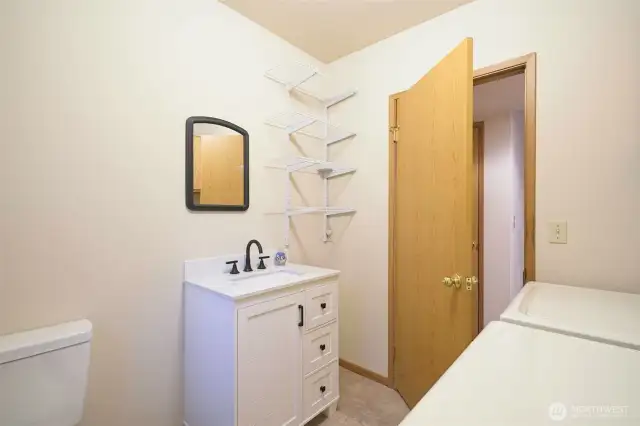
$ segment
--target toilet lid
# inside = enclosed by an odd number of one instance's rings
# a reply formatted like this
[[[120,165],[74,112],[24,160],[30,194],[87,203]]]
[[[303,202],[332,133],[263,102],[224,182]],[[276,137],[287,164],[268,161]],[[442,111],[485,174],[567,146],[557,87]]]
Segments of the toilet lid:
[[[6,363],[52,351],[78,344],[87,342],[91,339],[92,333],[92,324],[87,320],[81,320],[33,330],[0,336],[0,365]]]

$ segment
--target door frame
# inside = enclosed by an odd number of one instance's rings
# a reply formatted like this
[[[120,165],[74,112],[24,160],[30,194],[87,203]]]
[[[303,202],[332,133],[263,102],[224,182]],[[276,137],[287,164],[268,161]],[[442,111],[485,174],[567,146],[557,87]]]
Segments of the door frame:
[[[519,74],[524,73],[525,77],[524,147],[525,201],[525,261],[524,282],[535,280],[535,202],[536,170],[536,52],[486,67],[474,71],[473,86],[487,83]],[[389,96],[389,126],[390,130],[388,135],[389,153],[389,184],[388,265],[388,369],[386,382],[389,387],[395,388],[395,239],[394,232],[395,210],[396,158],[396,145],[394,141],[395,132],[390,129],[396,125],[396,108],[397,100],[403,92],[399,92]],[[478,303],[484,299],[479,293]],[[483,326],[479,321],[479,329]]]
[[[484,140],[485,130],[484,121],[474,122],[472,127],[478,130],[478,138],[476,146],[474,148],[477,164],[476,170],[477,174],[476,184],[477,190],[477,235],[478,267],[477,273],[479,282],[478,287],[478,297],[477,301],[478,305],[478,332],[483,328],[484,320],[484,250],[484,158],[485,147]]]

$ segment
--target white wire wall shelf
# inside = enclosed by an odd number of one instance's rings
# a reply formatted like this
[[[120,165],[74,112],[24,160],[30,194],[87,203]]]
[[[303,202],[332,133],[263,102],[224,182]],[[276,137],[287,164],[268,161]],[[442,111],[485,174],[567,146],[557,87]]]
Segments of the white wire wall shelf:
[[[341,128],[340,126],[333,125],[317,117],[294,111],[286,111],[278,114],[266,120],[265,124],[285,130],[289,135],[296,134],[302,135],[323,141],[327,146],[354,137],[356,134]]]
[[[356,209],[351,208],[329,207],[293,207],[284,211],[268,213],[271,214],[284,214],[290,217],[293,216],[308,214],[323,214],[327,217],[342,215],[348,214],[356,212]]]
[[[314,99],[321,103],[325,108],[329,108],[355,95],[358,91],[354,89],[345,89],[333,87],[328,79],[320,73],[318,69],[309,65],[301,64],[287,65],[283,65],[270,69],[265,73],[265,77],[283,85],[290,92],[294,91]]]
[[[284,207],[282,211],[274,214],[284,214],[284,243],[285,251],[289,247],[290,221],[291,216],[307,214],[324,214],[323,241],[328,242],[331,236],[330,217],[354,213],[356,209],[329,206],[329,179],[355,172],[355,168],[338,167],[329,160],[330,145],[352,138],[356,134],[328,122],[329,108],[355,95],[357,90],[337,88],[313,66],[299,64],[291,66],[279,66],[266,71],[265,77],[285,86],[290,95],[294,92],[314,99],[322,105],[324,113],[322,118],[298,112],[283,112],[266,120],[266,124],[283,130],[290,135],[303,135],[323,142],[324,159],[316,159],[304,157],[296,157],[275,166],[267,166],[286,170],[289,174],[295,172],[317,173],[323,180],[323,206],[315,207],[296,207],[292,205],[291,180],[286,178]]]
[[[324,178],[329,179],[356,172],[356,168],[350,168],[340,167],[334,163],[326,161],[305,157],[294,157],[282,161],[278,161],[268,165],[265,167],[285,170],[290,173],[295,172],[300,172],[317,174]]]

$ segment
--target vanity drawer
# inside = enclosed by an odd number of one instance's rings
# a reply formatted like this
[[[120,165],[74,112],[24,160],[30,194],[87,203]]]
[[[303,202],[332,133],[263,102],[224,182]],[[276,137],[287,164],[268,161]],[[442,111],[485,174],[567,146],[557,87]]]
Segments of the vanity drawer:
[[[308,419],[327,407],[327,405],[339,396],[338,362],[336,360],[324,368],[312,374],[304,380],[303,401],[304,419]]]
[[[328,284],[310,288],[305,293],[305,324],[306,330],[310,330],[327,323],[337,318],[338,291],[337,282],[333,282]]]
[[[325,366],[338,358],[338,324],[335,322],[304,335],[303,350],[304,374],[305,376],[314,371]]]

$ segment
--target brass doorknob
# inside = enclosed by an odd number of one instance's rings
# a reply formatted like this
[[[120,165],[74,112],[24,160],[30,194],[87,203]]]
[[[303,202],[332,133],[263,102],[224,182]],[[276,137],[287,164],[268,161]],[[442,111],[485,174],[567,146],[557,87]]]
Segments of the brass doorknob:
[[[459,289],[461,286],[461,277],[457,274],[455,274],[451,279],[456,289]]]
[[[478,283],[479,282],[477,277],[475,276],[470,277],[466,278],[466,289],[467,291],[471,291],[473,289],[473,285],[477,287]]]
[[[442,281],[445,286],[447,287],[451,287],[453,283],[451,278],[449,277],[444,277]]]

